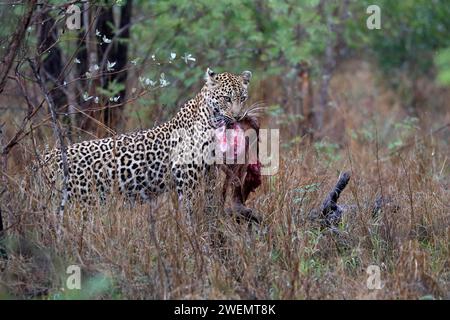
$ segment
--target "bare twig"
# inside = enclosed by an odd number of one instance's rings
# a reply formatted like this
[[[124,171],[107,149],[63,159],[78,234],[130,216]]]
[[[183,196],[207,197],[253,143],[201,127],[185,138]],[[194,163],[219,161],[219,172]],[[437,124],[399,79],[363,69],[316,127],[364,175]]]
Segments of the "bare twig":
[[[2,259],[3,260],[7,260],[8,258],[7,253],[5,249],[3,244],[4,236],[4,230],[2,216],[2,212],[0,207],[0,263]],[[2,271],[1,264],[0,265],[0,271]]]
[[[63,165],[63,193],[58,213],[60,214],[60,218],[62,222],[64,211],[64,209],[68,199],[68,193],[67,189],[68,181],[68,168],[66,146],[64,141],[64,137],[60,126],[57,119],[57,115],[52,99],[49,95],[34,62],[32,60],[28,60],[31,68],[36,78],[38,84],[44,96],[48,106],[51,115],[53,131],[56,139],[59,143],[59,147],[61,152],[61,157]]]
[[[164,283],[162,277],[160,277],[161,287],[165,288],[165,292],[170,291],[171,291],[170,278],[169,272],[166,265],[165,260],[161,253],[161,249],[156,233],[156,221],[153,215],[153,212],[149,212],[149,216],[150,236],[152,241],[154,242],[155,246],[158,256],[158,268],[161,275],[163,271],[164,272],[165,278],[165,282]]]
[[[42,104],[36,107],[32,104],[25,89],[25,88],[18,75],[14,78],[19,86],[21,93],[25,98],[28,108],[27,113],[22,122],[19,128],[13,137],[9,141],[6,145],[1,148],[1,155],[4,159],[5,164],[4,165],[6,170],[6,158],[9,152],[20,140],[24,132],[27,125],[37,112],[42,106]]]
[[[385,160],[390,157],[398,154],[408,148],[412,146],[416,143],[423,141],[426,137],[434,135],[443,131],[447,129],[450,129],[450,123],[448,123],[430,132],[423,136],[417,140],[415,137],[411,142],[404,144],[401,146],[389,152],[389,154],[382,160]]]
[[[410,231],[412,231],[415,226],[414,210],[413,199],[413,194],[411,186],[411,181],[410,174],[409,170],[407,170],[406,164],[402,156],[400,155],[399,154],[399,158],[401,162],[403,170],[404,170],[407,181],[408,191],[410,210]]]
[[[2,214],[2,209],[0,206],[0,260],[6,259],[7,257],[6,252],[3,246],[4,230]],[[0,198],[6,190],[6,179],[2,174],[2,180],[4,187],[1,188],[4,190],[0,190]],[[0,148],[2,145],[2,130],[3,126],[4,125],[0,124]],[[1,163],[2,167],[1,170],[3,170],[6,168],[2,168],[7,164],[5,163]],[[2,155],[2,160],[5,160]]]
[[[22,42],[25,37],[25,33],[31,20],[31,18],[36,7],[37,0],[30,0],[28,10],[23,17],[21,22],[15,32],[12,36],[11,41],[8,47],[7,53],[0,65],[0,93],[2,93],[7,80],[8,73],[13,64],[14,59],[19,49]]]

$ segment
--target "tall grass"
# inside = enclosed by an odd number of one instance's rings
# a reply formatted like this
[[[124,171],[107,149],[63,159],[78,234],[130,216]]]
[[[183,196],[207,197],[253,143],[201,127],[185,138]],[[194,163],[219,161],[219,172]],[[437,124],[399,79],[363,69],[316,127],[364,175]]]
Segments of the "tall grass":
[[[61,235],[57,237],[55,213],[60,199],[51,196],[45,178],[30,169],[29,164],[34,157],[33,144],[24,142],[20,147],[19,163],[11,163],[6,177],[6,192],[1,196],[3,215],[7,226],[5,242],[9,260],[0,262],[3,271],[0,275],[0,298],[74,299],[224,299],[234,298],[241,299],[442,299],[449,298],[450,286],[450,149],[448,129],[432,134],[435,125],[425,117],[413,121],[385,91],[370,97],[375,85],[365,78],[368,74],[351,71],[350,85],[343,76],[335,81],[342,87],[333,97],[335,114],[320,134],[321,140],[309,143],[295,137],[283,137],[278,175],[265,177],[262,185],[246,204],[260,213],[263,218],[261,226],[239,223],[224,213],[223,205],[205,209],[200,198],[192,226],[188,225],[173,194],[165,194],[152,203],[131,205],[117,193],[112,194],[106,202],[85,210],[77,203],[71,203],[65,213]],[[311,216],[311,210],[318,207],[342,170],[349,170],[352,175],[349,185],[342,195],[339,203],[353,205],[335,231],[324,229]],[[68,265],[79,265],[82,271],[82,290],[68,290],[66,286]],[[367,288],[367,268],[371,265],[380,266],[382,287],[379,291]],[[391,201],[378,215],[373,215],[373,202],[380,195]],[[449,122],[449,113],[438,116],[442,123]]]
[[[367,157],[375,151],[357,152],[353,149],[341,151],[341,160],[322,163],[322,157],[313,146],[305,146],[302,152],[286,153],[277,176],[265,178],[263,185],[247,204],[262,213],[263,221],[260,226],[238,223],[217,207],[213,210],[198,209],[193,228],[188,226],[173,197],[168,194],[161,197],[156,203],[131,206],[120,196],[112,195],[106,204],[85,210],[76,204],[71,205],[64,218],[62,235],[58,238],[55,231],[55,209],[59,199],[49,198],[44,186],[45,182],[37,175],[10,183],[10,193],[6,197],[14,222],[7,234],[8,262],[1,276],[1,296],[5,297],[74,298],[214,298],[278,299],[343,298],[448,298],[449,282],[449,192],[442,181],[449,171],[434,170],[430,165],[436,145],[418,143],[400,156],[392,156],[377,165],[376,156]],[[355,205],[357,209],[346,215],[337,232],[323,230],[309,218],[309,212],[319,204],[342,168],[349,168],[353,173],[349,189],[344,191],[341,202]],[[67,265],[81,265],[83,285],[81,292],[64,290]],[[383,289],[370,291],[366,286],[367,276],[366,269],[370,265],[380,265]],[[371,205],[380,191],[393,200],[399,210],[388,207],[377,217],[373,218]]]

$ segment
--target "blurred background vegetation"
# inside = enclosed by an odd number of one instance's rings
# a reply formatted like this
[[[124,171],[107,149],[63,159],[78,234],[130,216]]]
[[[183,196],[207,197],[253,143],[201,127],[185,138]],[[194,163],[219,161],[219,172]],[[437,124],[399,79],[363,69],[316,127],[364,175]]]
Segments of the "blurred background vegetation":
[[[411,116],[417,117],[420,111],[444,108],[442,100],[432,99],[429,82],[444,91],[450,82],[450,7],[446,0],[364,1],[305,0],[301,1],[263,0],[186,1],[182,0],[158,1],[120,0],[110,1],[73,2],[82,9],[81,30],[68,30],[65,25],[67,4],[61,1],[42,1],[37,4],[33,18],[27,30],[19,59],[34,58],[46,70],[49,89],[78,78],[80,82],[64,90],[54,89],[55,101],[62,114],[72,107],[72,113],[78,113],[77,126],[93,131],[92,126],[86,125],[86,119],[80,119],[79,110],[89,110],[94,117],[114,130],[123,130],[138,126],[147,127],[170,118],[182,102],[194,95],[202,85],[202,76],[208,66],[221,71],[239,72],[245,69],[251,69],[255,77],[252,94],[254,101],[263,100],[293,138],[307,134],[321,136],[320,131],[333,115],[333,99],[330,95],[330,82],[337,70],[348,61],[364,61],[370,63],[378,81],[398,94],[402,105]],[[4,56],[14,31],[26,9],[26,4],[0,4],[2,26],[0,55]],[[366,10],[372,3],[381,7],[381,30],[369,30],[365,24],[369,15]],[[100,79],[90,79],[86,73],[98,72]],[[139,96],[141,88],[158,86]],[[18,66],[26,73],[28,67],[25,63]],[[92,110],[106,108],[102,115]],[[166,84],[160,87],[161,74]]]

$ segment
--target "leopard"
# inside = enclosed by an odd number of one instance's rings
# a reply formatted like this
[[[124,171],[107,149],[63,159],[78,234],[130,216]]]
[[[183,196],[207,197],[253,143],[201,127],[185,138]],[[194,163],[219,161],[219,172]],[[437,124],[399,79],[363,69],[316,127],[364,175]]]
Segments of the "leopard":
[[[218,128],[232,124],[238,119],[248,98],[248,88],[253,74],[248,70],[238,74],[227,72],[217,73],[208,67],[204,77],[204,83],[200,91],[185,103],[171,119],[152,128],[126,133],[105,138],[83,141],[66,146],[64,155],[62,149],[57,147],[46,153],[42,159],[49,179],[56,190],[66,190],[68,202],[76,200],[81,203],[88,203],[95,201],[95,197],[105,200],[115,189],[129,199],[147,201],[170,190],[174,190],[180,203],[188,212],[192,212],[192,197],[197,193],[202,180],[212,186],[218,172],[214,168],[215,132]]]

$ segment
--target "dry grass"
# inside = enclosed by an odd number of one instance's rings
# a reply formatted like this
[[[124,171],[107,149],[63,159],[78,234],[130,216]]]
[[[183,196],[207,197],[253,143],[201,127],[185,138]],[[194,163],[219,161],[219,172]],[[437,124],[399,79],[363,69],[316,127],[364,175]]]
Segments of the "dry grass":
[[[450,227],[450,160],[449,129],[430,135],[431,126],[423,119],[417,122],[405,120],[398,108],[388,108],[390,101],[384,94],[376,95],[368,107],[361,106],[359,89],[354,84],[345,96],[335,94],[337,115],[322,136],[332,136],[312,145],[282,142],[280,168],[277,175],[264,178],[263,184],[247,204],[262,213],[263,225],[248,227],[224,215],[221,207],[208,211],[198,208],[193,230],[188,227],[172,194],[163,195],[156,203],[131,206],[119,196],[112,196],[108,202],[84,213],[75,203],[65,211],[63,236],[56,237],[54,211],[59,199],[50,198],[44,179],[37,174],[25,174],[27,167],[11,165],[8,174],[7,192],[2,196],[3,213],[10,227],[6,238],[9,260],[0,276],[0,298],[34,298],[57,299],[63,298],[186,299],[204,298],[215,299],[362,299],[366,298],[391,299],[450,298]],[[341,170],[352,171],[350,183],[339,202],[355,205],[356,211],[344,217],[337,233],[322,229],[308,218],[310,210],[318,206],[334,183]],[[62,290],[65,283],[67,265],[81,265],[83,283],[81,291]],[[378,217],[372,218],[371,206],[378,194],[390,196],[399,209],[386,208]],[[368,265],[380,265],[383,289],[370,291],[366,286]],[[32,159],[31,146],[22,145],[22,159]],[[439,116],[441,121],[450,121],[448,113]],[[405,146],[400,152],[391,152],[400,146]]]
[[[226,298],[291,299],[332,298],[418,298],[426,296],[447,298],[449,288],[449,209],[448,172],[434,172],[430,165],[432,149],[420,144],[401,157],[395,157],[379,163],[382,192],[391,196],[401,209],[396,212],[385,210],[378,219],[372,219],[370,205],[381,190],[374,157],[362,159],[351,150],[341,160],[323,166],[312,147],[299,154],[293,152],[284,158],[277,176],[266,178],[263,187],[250,201],[251,206],[264,214],[263,225],[249,228],[222,214],[218,208],[213,214],[197,216],[195,230],[190,230],[176,209],[176,202],[168,195],[159,200],[158,204],[130,207],[118,196],[106,204],[90,210],[85,219],[79,207],[72,206],[65,216],[63,237],[59,240],[54,231],[53,212],[47,208],[53,199],[48,199],[40,181],[25,183],[6,199],[18,222],[8,233],[10,259],[1,277],[2,297],[33,297],[37,295],[48,298],[70,297],[76,293],[62,291],[65,268],[73,263],[82,266],[86,289],[76,295],[89,298]],[[338,168],[352,168],[353,174],[349,189],[344,192],[342,202],[358,205],[357,213],[345,217],[338,234],[322,230],[306,218],[310,210],[317,206],[334,181]],[[371,291],[366,288],[366,267],[372,264],[381,266],[384,289]],[[313,153],[308,164],[308,153]]]

